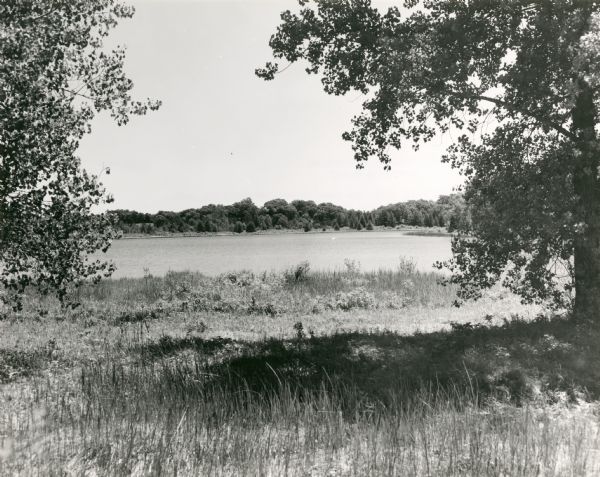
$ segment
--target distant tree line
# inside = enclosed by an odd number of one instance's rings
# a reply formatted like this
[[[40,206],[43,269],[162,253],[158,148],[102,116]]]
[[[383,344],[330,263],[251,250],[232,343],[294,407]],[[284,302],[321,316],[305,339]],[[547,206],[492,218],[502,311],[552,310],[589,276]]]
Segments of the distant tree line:
[[[468,228],[470,224],[470,212],[461,194],[442,195],[437,201],[419,200],[398,203],[380,207],[372,211],[349,210],[331,203],[317,203],[309,200],[296,200],[289,202],[283,199],[270,200],[261,207],[256,206],[250,198],[228,205],[207,205],[200,208],[190,209],[179,212],[160,211],[154,214],[125,210],[115,210],[111,212],[117,216],[120,229],[125,233],[148,234],[166,233],[205,232],[254,232],[258,230],[283,229],[292,229],[308,231],[315,229],[335,229],[348,228],[358,230],[372,230],[374,226],[390,227],[405,226],[434,227],[446,227],[450,232],[459,228]]]

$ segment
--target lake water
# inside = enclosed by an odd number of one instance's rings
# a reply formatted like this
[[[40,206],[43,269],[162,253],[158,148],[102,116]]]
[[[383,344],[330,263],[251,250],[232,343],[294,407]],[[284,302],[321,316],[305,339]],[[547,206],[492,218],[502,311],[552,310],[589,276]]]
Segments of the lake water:
[[[397,268],[401,257],[412,258],[420,270],[433,271],[433,262],[450,258],[450,237],[411,236],[397,231],[370,231],[363,232],[308,233],[288,234],[191,237],[123,239],[115,241],[106,256],[118,265],[114,277],[142,277],[146,268],[152,275],[163,275],[169,271],[196,271],[212,276],[229,271],[245,269],[256,272],[269,271],[280,271],[291,267],[306,259],[313,269],[343,269],[346,258],[358,261],[363,271]]]

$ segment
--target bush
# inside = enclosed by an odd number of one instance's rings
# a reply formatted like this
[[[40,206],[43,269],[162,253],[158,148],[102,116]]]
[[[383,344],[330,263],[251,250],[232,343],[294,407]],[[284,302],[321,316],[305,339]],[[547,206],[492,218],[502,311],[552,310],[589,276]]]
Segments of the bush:
[[[416,262],[412,258],[400,257],[398,267],[398,272],[408,275],[414,275],[417,270]]]
[[[331,309],[339,309],[344,311],[348,311],[355,308],[370,309],[377,307],[374,295],[361,286],[349,292],[340,292],[335,295],[334,299],[326,302],[324,307]]]
[[[380,306],[390,309],[399,309],[404,308],[410,305],[412,301],[409,297],[401,295],[397,293],[392,292],[388,291],[383,291],[379,299]]]
[[[255,284],[260,280],[253,272],[246,270],[240,270],[242,271],[230,272],[217,276],[215,281],[229,285],[232,284],[241,287],[249,287]]]
[[[303,281],[307,279],[308,274],[310,270],[310,265],[308,261],[304,261],[293,267],[289,269],[284,272],[284,278],[287,283],[291,284]]]
[[[257,299],[254,295],[251,299],[251,302],[247,310],[248,314],[257,314],[268,315],[274,317],[283,313],[286,311],[285,307],[271,298],[266,300],[262,299]]]
[[[251,222],[246,225],[246,232],[249,233],[253,233],[256,231],[256,227],[254,223],[252,222]]]
[[[176,299],[182,299],[194,289],[193,277],[189,274],[185,273],[180,273],[169,271],[165,276],[163,290],[161,298],[167,301],[172,301]]]
[[[344,263],[346,270],[346,272],[351,275],[358,275],[360,272],[361,265],[359,261],[352,259],[346,258],[344,259]]]
[[[237,312],[265,314],[273,316],[280,314],[285,311],[285,307],[277,302],[277,292],[281,290],[283,283],[281,275],[262,273],[264,274],[257,275],[249,271],[240,271],[223,274],[214,278],[207,278],[192,286],[184,281],[185,286],[176,286],[174,291],[165,295],[166,299],[171,301],[171,306],[183,311],[187,310],[196,312],[201,311],[233,313]]]

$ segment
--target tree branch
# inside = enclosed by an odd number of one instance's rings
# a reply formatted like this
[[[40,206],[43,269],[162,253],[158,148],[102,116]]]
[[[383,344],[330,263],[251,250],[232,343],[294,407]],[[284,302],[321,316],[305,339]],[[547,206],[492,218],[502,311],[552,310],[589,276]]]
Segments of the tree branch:
[[[33,22],[34,22],[41,19],[51,15],[59,11],[59,9],[54,9],[38,15],[36,16],[30,17],[27,19]]]
[[[73,91],[69,89],[65,88],[60,88],[64,91],[71,94],[74,97],[79,96],[89,100],[93,102],[93,98],[90,97],[77,91]]]
[[[473,99],[490,102],[507,110],[519,113],[530,118],[534,119],[540,123],[550,127],[564,136],[572,140],[577,139],[575,135],[560,124],[539,115],[515,106],[500,99],[488,96],[475,94],[476,95],[471,95],[449,90],[448,94],[465,98],[466,99]]]

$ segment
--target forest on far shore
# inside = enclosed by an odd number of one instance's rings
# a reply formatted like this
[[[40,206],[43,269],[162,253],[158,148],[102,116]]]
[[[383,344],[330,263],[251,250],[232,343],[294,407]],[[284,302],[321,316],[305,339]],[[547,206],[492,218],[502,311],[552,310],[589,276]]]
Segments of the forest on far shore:
[[[313,229],[338,229],[346,227],[354,230],[371,229],[375,226],[392,227],[401,226],[430,227],[445,227],[451,232],[458,229],[465,230],[470,229],[471,218],[469,208],[461,194],[441,195],[437,201],[423,200],[414,200],[382,206],[372,211],[362,211],[349,209],[330,203],[317,204],[310,200],[294,200],[290,202],[283,199],[268,200],[261,208],[255,205],[250,197],[230,205],[211,204],[198,208],[184,210],[180,212],[160,211],[154,214],[119,209],[111,212],[117,217],[119,228],[126,234],[134,234],[226,232],[255,232],[259,230],[286,229],[309,231]]]

